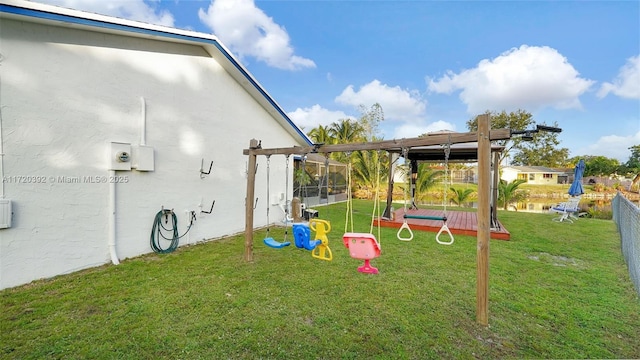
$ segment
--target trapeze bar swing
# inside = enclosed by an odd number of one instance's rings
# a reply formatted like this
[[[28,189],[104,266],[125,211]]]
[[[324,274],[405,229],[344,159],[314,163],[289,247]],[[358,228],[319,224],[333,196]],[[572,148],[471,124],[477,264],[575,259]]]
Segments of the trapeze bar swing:
[[[448,179],[448,163],[450,152],[451,139],[445,146],[445,172],[443,202],[443,216],[433,216],[413,214],[407,214],[407,191],[404,192],[405,197],[404,206],[403,224],[399,229],[397,233],[397,238],[402,241],[411,241],[413,238],[413,233],[406,219],[432,220],[439,221],[443,221],[443,224],[436,235],[436,242],[442,245],[450,245],[454,243],[454,237],[447,225],[447,212],[446,208]],[[405,158],[405,162],[408,162],[408,149],[404,148],[403,151],[403,155]],[[440,240],[440,234],[445,233],[449,236],[449,240]],[[404,231],[408,232],[408,235],[403,235]]]

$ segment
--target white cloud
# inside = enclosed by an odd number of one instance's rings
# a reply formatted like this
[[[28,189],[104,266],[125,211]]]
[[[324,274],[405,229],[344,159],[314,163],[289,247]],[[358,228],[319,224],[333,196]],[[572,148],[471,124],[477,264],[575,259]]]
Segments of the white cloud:
[[[59,6],[94,13],[153,24],[174,27],[174,18],[172,14],[165,10],[159,11],[142,0],[115,0],[107,1],[85,0],[35,0],[36,2]]]
[[[488,110],[503,110],[512,111],[520,108],[532,111],[545,107],[554,107],[559,109],[572,108],[581,108],[579,97],[591,87],[594,81],[582,78],[565,57],[552,48],[523,45],[519,48],[514,48],[491,60],[485,59],[479,62],[477,67],[456,74],[450,71],[438,80],[429,79],[428,89],[433,92],[449,94],[461,89],[460,98],[467,106],[467,111],[473,115]]]
[[[629,147],[640,144],[640,130],[636,133],[628,136],[612,135],[607,135],[600,138],[593,144],[588,146],[584,149],[579,149],[578,153],[582,155],[595,155],[618,159],[622,163],[627,161],[631,154]]]
[[[399,87],[400,86],[391,87],[376,80],[371,81],[371,82],[360,87],[359,91],[354,91],[353,85],[349,85],[340,95],[335,98],[336,103],[357,107],[361,105],[367,108],[376,103],[380,104],[384,112],[385,120],[398,121],[419,121],[423,120],[425,116],[426,102],[421,96],[418,91],[406,90]]]
[[[253,0],[213,0],[206,11],[200,9],[198,14],[201,21],[206,25],[235,53],[242,58],[249,56],[276,68],[288,70],[298,70],[304,68],[315,68],[315,63],[309,59],[294,55],[294,50],[290,43],[289,35],[284,28],[277,24],[260,9],[256,7]]]
[[[598,92],[598,97],[603,98],[610,92],[622,98],[636,99],[640,99],[640,55],[634,57],[628,58],[626,64],[620,68],[619,73],[613,81],[613,83],[604,83]]]
[[[352,116],[350,116],[341,111],[332,111],[324,108],[317,104],[309,108],[298,108],[294,111],[287,114],[294,123],[308,131],[320,125],[326,126],[345,118],[356,119]]]
[[[443,130],[447,130],[456,131],[455,125],[448,123],[441,120],[427,125],[423,124],[416,124],[406,123],[394,128],[393,139],[406,138],[414,138],[426,133],[438,131]]]

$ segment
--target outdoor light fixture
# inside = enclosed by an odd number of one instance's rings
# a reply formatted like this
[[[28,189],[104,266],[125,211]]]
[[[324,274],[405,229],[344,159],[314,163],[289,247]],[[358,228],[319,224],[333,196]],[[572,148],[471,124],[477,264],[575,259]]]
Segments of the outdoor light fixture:
[[[562,129],[557,127],[553,127],[542,125],[536,125],[536,129],[524,130],[511,130],[511,136],[516,135],[521,135],[521,140],[529,141],[533,140],[533,134],[542,131],[549,132],[558,133],[562,132]]]
[[[533,139],[533,132],[531,131],[527,131],[522,134],[521,139],[525,141],[532,141]]]
[[[563,132],[561,128],[553,127],[542,125],[536,125],[536,130],[539,131],[543,131],[557,133]]]

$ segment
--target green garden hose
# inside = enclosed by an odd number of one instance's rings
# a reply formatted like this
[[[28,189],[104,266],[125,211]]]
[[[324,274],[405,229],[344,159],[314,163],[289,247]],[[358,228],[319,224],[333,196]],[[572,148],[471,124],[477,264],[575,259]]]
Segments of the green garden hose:
[[[154,252],[165,254],[173,252],[179,246],[179,239],[188,233],[195,219],[195,213],[191,212],[191,218],[190,223],[186,231],[183,235],[179,236],[177,216],[175,214],[172,210],[167,210],[163,209],[156,214],[152,228],[150,238],[150,245]],[[169,216],[171,213],[172,221],[172,228],[166,228],[162,223],[163,216]],[[164,250],[160,244],[160,240],[162,239],[171,241],[169,246]],[[167,232],[171,232],[172,236],[169,238],[164,235],[163,230]],[[168,218],[164,221],[168,223]]]

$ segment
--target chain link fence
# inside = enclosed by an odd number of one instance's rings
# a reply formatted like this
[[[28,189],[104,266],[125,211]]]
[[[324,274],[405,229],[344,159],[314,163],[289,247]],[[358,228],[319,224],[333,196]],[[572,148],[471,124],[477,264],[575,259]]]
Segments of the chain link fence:
[[[612,202],[613,218],[621,237],[621,246],[623,255],[627,264],[630,276],[635,286],[637,292],[640,294],[640,208],[626,198],[619,192]]]

